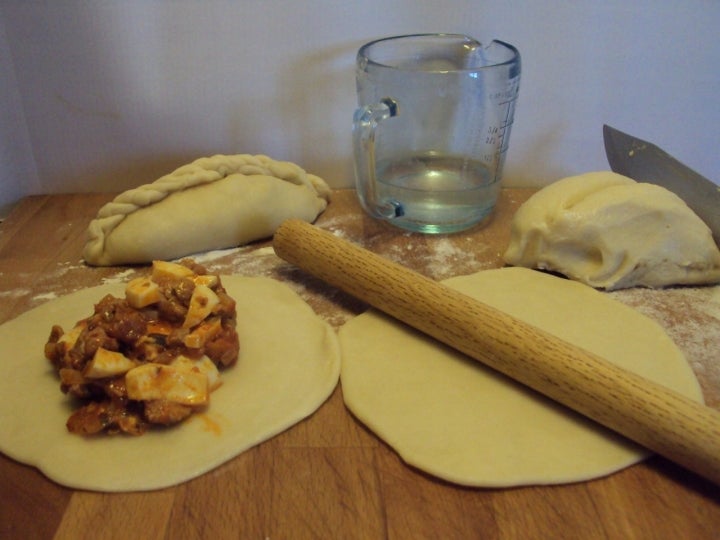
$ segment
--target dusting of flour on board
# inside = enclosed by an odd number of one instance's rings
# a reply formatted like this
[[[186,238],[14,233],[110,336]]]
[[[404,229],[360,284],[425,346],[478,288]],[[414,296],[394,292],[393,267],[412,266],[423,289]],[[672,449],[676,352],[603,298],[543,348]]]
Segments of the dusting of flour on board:
[[[478,261],[477,254],[474,250],[464,249],[452,241],[448,238],[439,238],[435,241],[430,243],[432,257],[428,264],[428,270],[430,275],[436,279],[445,279],[460,274],[465,274],[475,272],[484,268]]]
[[[720,348],[720,285],[707,287],[676,287],[656,290],[641,288],[635,288],[616,291],[607,294],[644,314],[659,323],[683,352],[701,383],[706,403],[711,406],[720,406],[720,357],[716,356]]]
[[[272,277],[282,262],[275,254],[271,245],[255,243],[228,249],[215,250],[190,256],[194,261],[204,266],[211,272],[229,275],[260,276]]]
[[[136,273],[136,271],[132,269],[126,269],[118,272],[101,278],[102,284],[106,285],[113,284],[119,284],[128,282]]]
[[[8,290],[0,291],[0,299],[8,299],[17,298],[21,297],[30,293],[30,289],[23,289],[17,288]]]
[[[125,283],[137,275],[138,270],[134,268],[112,267],[107,267],[100,269],[88,267],[80,261],[76,264],[68,263],[58,263],[55,268],[47,271],[38,277],[35,288],[36,292],[32,299],[32,304],[38,304],[70,293],[86,287],[89,274],[95,275],[97,280],[96,284],[109,285]]]

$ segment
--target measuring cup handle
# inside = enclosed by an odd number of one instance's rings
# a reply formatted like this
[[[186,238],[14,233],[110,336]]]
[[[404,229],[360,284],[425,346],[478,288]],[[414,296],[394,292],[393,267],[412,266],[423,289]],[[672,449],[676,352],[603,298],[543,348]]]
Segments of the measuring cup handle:
[[[360,201],[365,209],[373,216],[388,219],[398,217],[403,214],[402,206],[397,201],[380,201],[377,192],[375,145],[376,130],[380,122],[395,116],[399,113],[397,102],[390,98],[383,98],[380,102],[358,108],[355,112],[353,119],[353,139],[356,185]]]

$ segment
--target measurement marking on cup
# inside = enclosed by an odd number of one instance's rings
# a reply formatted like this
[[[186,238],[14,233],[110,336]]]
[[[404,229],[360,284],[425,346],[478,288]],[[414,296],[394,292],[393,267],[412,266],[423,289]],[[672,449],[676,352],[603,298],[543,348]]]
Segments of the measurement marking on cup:
[[[356,73],[359,107],[353,116],[353,140],[356,187],[362,207],[373,217],[387,220],[401,228],[427,233],[450,233],[464,230],[485,220],[495,206],[519,85],[520,58],[516,48],[497,40],[482,48],[482,57],[472,53],[481,45],[478,41],[463,35],[428,35],[396,36],[367,43],[359,49]],[[385,99],[378,101],[378,96],[393,96],[392,100],[402,108],[402,114],[395,115]]]

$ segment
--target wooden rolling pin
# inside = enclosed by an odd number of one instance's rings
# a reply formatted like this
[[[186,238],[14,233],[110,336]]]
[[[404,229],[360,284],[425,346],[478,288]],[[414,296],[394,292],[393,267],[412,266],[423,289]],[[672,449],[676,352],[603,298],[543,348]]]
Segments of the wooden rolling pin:
[[[439,283],[300,220],[288,220],[279,227],[274,238],[274,249],[278,256],[384,312],[646,447],[720,485],[720,412],[617,366],[593,354]]]

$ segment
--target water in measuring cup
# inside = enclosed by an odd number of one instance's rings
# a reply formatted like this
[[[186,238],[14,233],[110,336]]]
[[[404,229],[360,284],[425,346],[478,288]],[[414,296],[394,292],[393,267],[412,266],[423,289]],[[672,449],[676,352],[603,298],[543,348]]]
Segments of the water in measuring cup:
[[[479,223],[489,216],[495,206],[500,186],[484,163],[456,156],[428,154],[414,156],[391,162],[379,162],[377,171],[379,200],[396,206],[398,216],[391,221],[402,228],[425,233],[450,233],[463,230]]]

